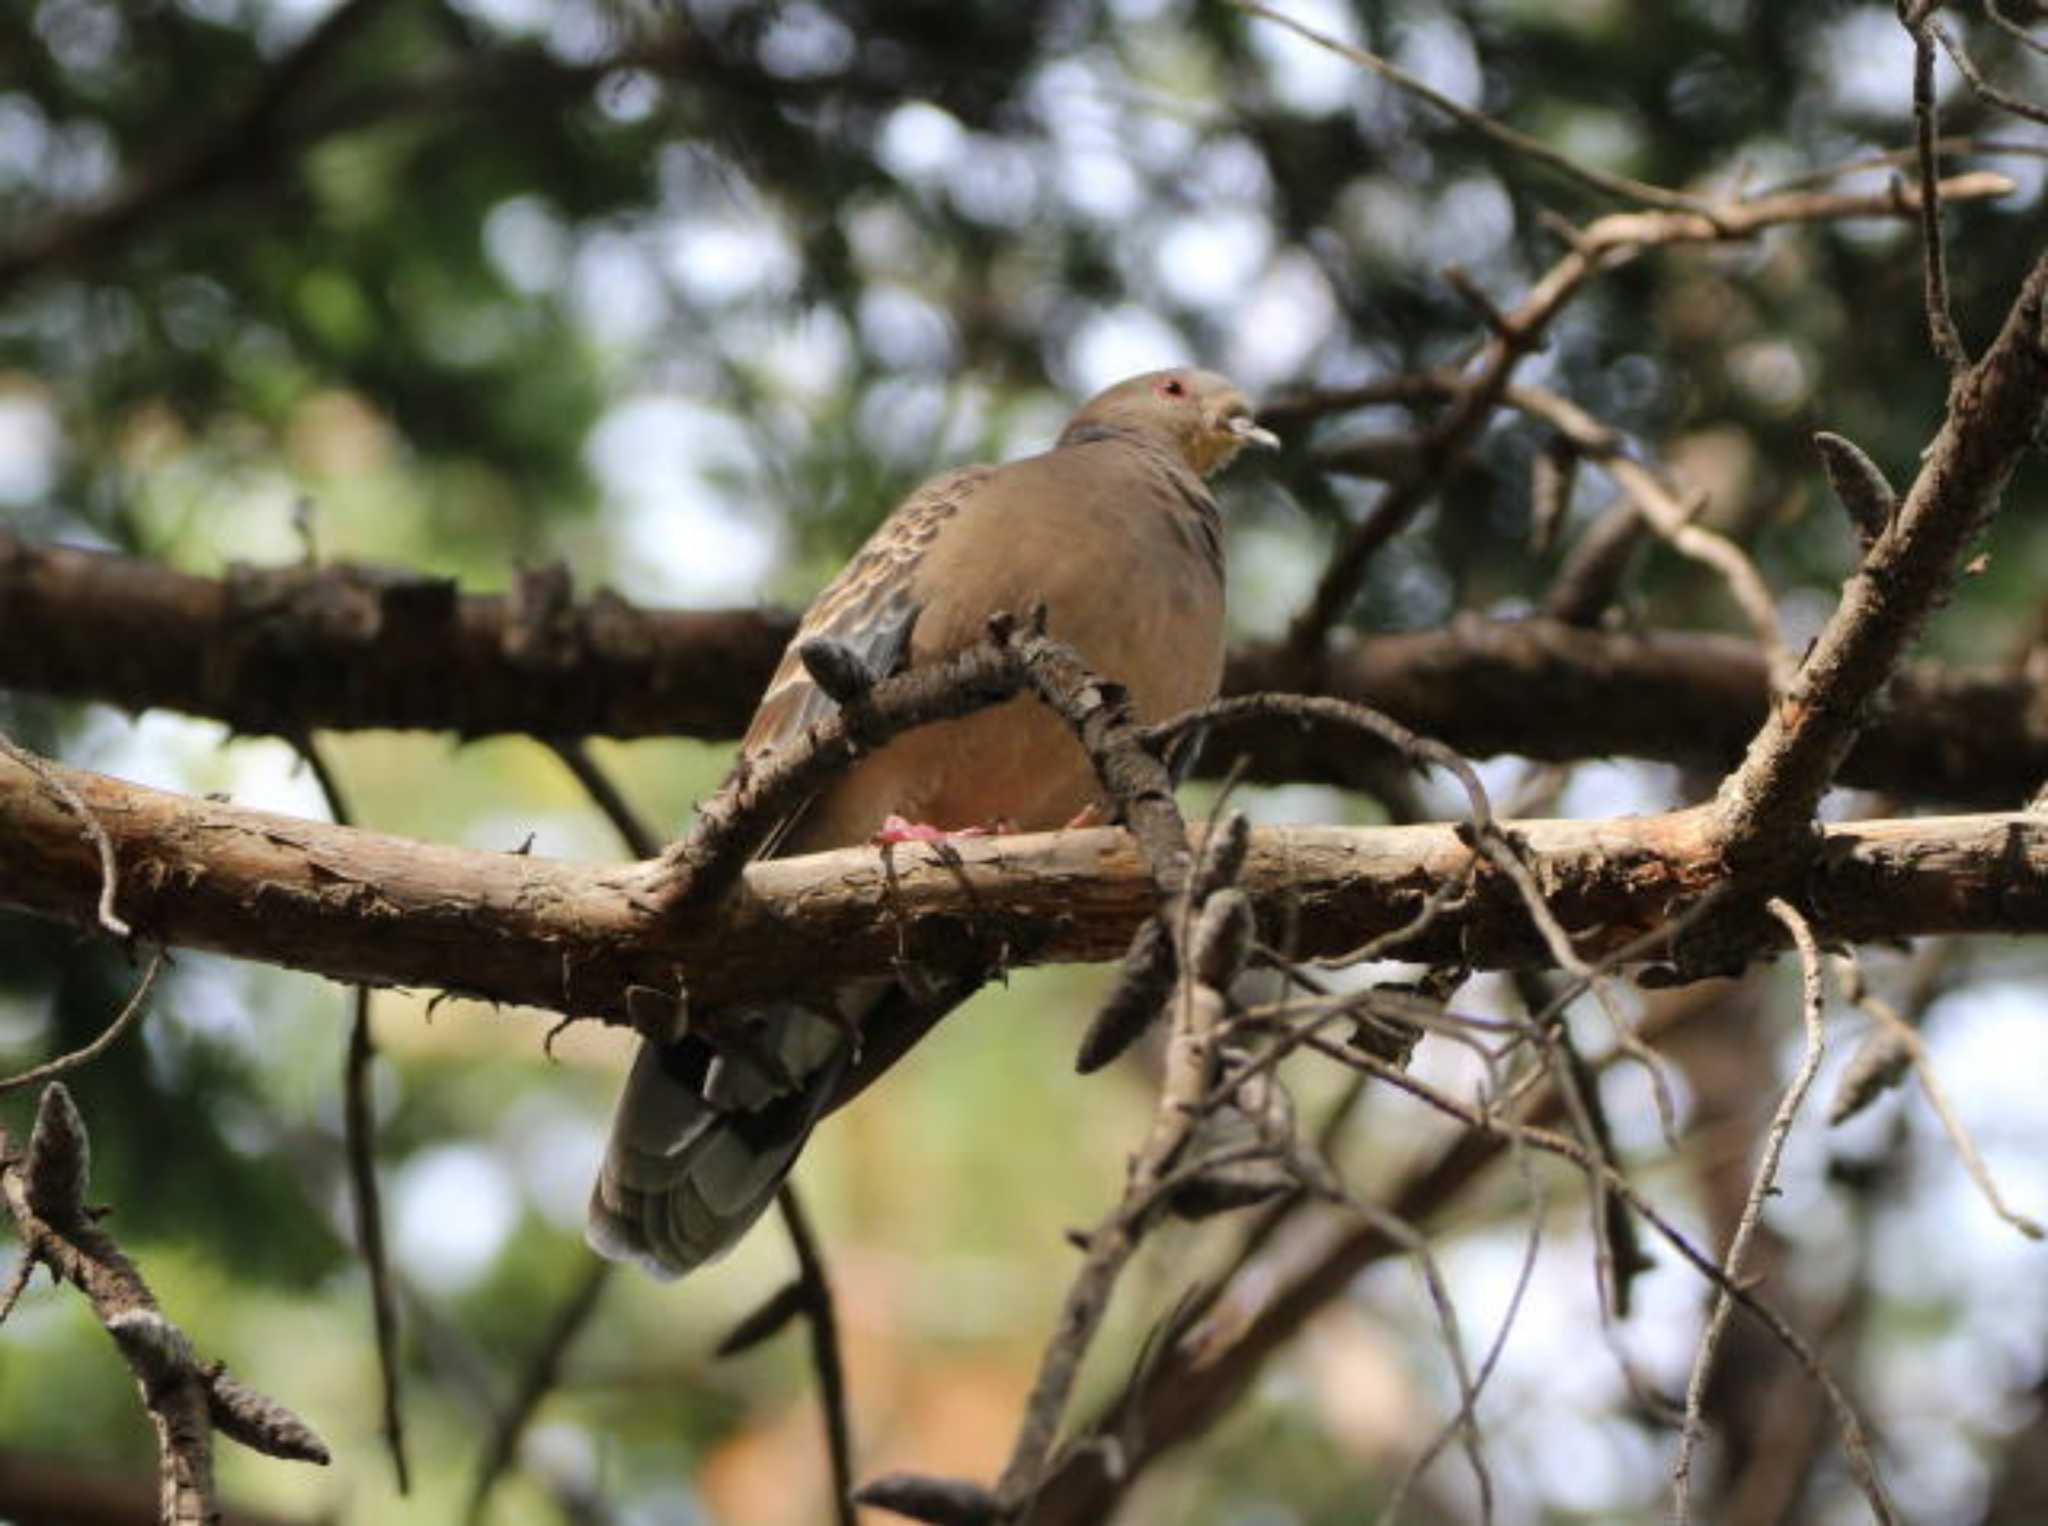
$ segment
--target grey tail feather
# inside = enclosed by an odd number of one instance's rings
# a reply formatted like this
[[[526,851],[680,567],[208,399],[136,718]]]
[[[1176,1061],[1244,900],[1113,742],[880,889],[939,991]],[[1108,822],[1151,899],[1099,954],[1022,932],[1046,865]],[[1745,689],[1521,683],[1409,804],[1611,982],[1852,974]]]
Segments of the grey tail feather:
[[[642,1044],[615,1113],[611,1141],[590,1202],[586,1241],[608,1259],[637,1262],[658,1277],[675,1278],[729,1250],[768,1207],[835,1088],[848,1062],[846,1037],[837,1025],[792,1004],[753,1017],[783,1074],[771,1077],[752,1064],[717,1055],[703,1040],[687,1037],[667,1046]]]

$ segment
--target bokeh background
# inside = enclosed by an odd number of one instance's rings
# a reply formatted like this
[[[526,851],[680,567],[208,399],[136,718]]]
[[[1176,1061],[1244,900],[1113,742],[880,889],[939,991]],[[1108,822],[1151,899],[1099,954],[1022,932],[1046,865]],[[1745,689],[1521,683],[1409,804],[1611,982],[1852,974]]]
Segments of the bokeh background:
[[[1194,360],[1264,394],[1353,383],[1457,358],[1480,331],[1444,265],[1510,303],[1561,249],[1543,214],[1583,219],[1610,206],[1271,22],[1204,0],[747,4],[734,0],[14,0],[0,9],[0,517],[22,535],[123,551],[201,573],[315,556],[402,565],[488,591],[547,561],[650,605],[801,604],[909,486],[938,467],[1043,448],[1077,398],[1132,371]],[[545,1018],[391,991],[376,998],[378,1148],[403,1302],[414,1496],[397,1498],[382,1451],[366,1275],[351,1251],[338,1098],[350,994],[316,979],[181,954],[145,1030],[74,1079],[96,1145],[94,1195],[198,1347],[306,1414],[338,1451],[324,1474],[223,1449],[227,1497],[285,1520],[458,1520],[484,1434],[586,1261],[578,1231],[624,1044],[586,1024],[541,1054]],[[800,1168],[839,1289],[862,1475],[897,1467],[987,1477],[999,1466],[1074,1255],[1061,1234],[1109,1204],[1150,1103],[1142,1062],[1079,1081],[1070,1057],[1103,973],[1049,969],[985,993],[820,1136]],[[1523,372],[1593,408],[1706,495],[1708,519],[1750,545],[1800,641],[1824,618],[1853,549],[1806,442],[1819,425],[1847,432],[1902,481],[1939,415],[1945,379],[1926,351],[1914,226],[1878,219],[1786,229],[1725,249],[1654,252],[1594,285]],[[1705,195],[1761,190],[1910,142],[1910,47],[1888,5],[1758,0],[1281,0],[1284,10],[1593,165]],[[1880,1435],[1899,1504],[1916,1523],[2040,1520],[2048,1262],[1983,1207],[1918,1100],[1894,1096],[1842,1130],[1802,1122],[1770,1217],[1790,1306],[1823,1323]],[[488,1518],[765,1525],[823,1520],[826,1474],[801,1338],[714,1362],[715,1339],[789,1270],[775,1226],[679,1288],[615,1277]],[[1457,1401],[1414,1267],[1382,1265],[1327,1309],[1224,1425],[1147,1476],[1127,1520],[1279,1526],[1365,1521]],[[1481,1411],[1503,1523],[1659,1520],[1673,1442],[1630,1384],[1681,1389],[1705,1293],[1668,1255],[1642,1280],[1632,1316],[1602,1330],[1582,1210],[1562,1179],[1547,1197],[1541,1262]],[[322,739],[362,824],[436,840],[601,860],[622,849],[555,757],[531,739],[362,734]],[[2039,949],[1983,941],[1947,955],[1924,1029],[1955,1101],[2020,1207],[2048,1209],[2048,1040]],[[1530,536],[1531,427],[1503,420],[1424,521],[1377,560],[1352,622],[1388,631],[1527,610],[1557,566]],[[1666,1149],[1638,1074],[1609,1078],[1622,1150],[1688,1229],[1711,1241],[1716,1173],[1742,1158],[1796,1036],[1782,971],[1723,994],[1731,1013],[1676,1071],[1686,1118],[1749,1121]],[[125,1374],[78,1298],[39,1287],[0,1332],[0,1452],[144,1480],[151,1442]],[[29,747],[129,779],[319,817],[326,806],[290,747],[190,718],[0,694],[0,727]],[[1277,635],[1375,484],[1317,475],[1299,449],[1225,480],[1237,637]],[[2040,131],[1981,107],[1942,63],[1944,121],[2018,188],[1948,219],[1963,332],[1981,342],[2042,242]],[[10,1070],[85,1040],[117,1009],[137,972],[100,948],[0,919],[0,1061]],[[2039,474],[2029,472],[1931,646],[1958,661],[2022,661],[2041,632]],[[1503,1319],[1529,1229],[1526,1198],[1507,1176],[1435,1228],[1469,1341]],[[1163,1232],[1130,1277],[1083,1389],[1105,1391],[1229,1225]],[[723,774],[727,747],[663,740],[595,746],[643,812],[673,831]],[[1654,810],[1712,787],[1659,764],[1590,760],[1563,781],[1562,814]],[[1630,581],[1625,617],[1658,626],[1741,629],[1714,581],[1657,551]],[[1440,1126],[1407,1103],[1371,1096],[1340,1146],[1363,1185],[1441,1143]],[[1305,786],[1239,793],[1261,820],[1377,821],[1372,798]],[[1972,7],[1953,20],[2009,89],[2048,100],[2048,68]],[[1409,1520],[1477,1520],[1471,1477],[1448,1455],[1419,1484]],[[1791,1520],[1863,1518],[1824,1445]],[[134,212],[52,252],[35,240],[84,208],[131,195]],[[1414,420],[1393,408],[1324,423],[1319,438],[1399,432]],[[345,14],[346,34],[276,88],[300,48]],[[1564,541],[1608,501],[1583,473]],[[1308,1067],[1294,1081],[1310,1117],[1336,1088]],[[1424,1047],[1428,1075],[1469,1082],[1463,1059]],[[1480,980],[1461,1006],[1513,1005],[1504,982]],[[1487,764],[1503,792],[1527,773],[1513,758]],[[1905,953],[1873,956],[1879,980],[1904,979]],[[1880,166],[1829,183],[1883,186]]]

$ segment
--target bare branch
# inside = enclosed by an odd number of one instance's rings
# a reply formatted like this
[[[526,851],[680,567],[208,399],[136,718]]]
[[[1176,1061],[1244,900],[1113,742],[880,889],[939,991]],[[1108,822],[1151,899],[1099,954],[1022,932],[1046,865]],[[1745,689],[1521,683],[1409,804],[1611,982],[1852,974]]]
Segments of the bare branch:
[[[81,828],[97,853],[100,872],[99,891],[95,905],[95,914],[99,927],[120,940],[132,937],[132,928],[114,910],[118,889],[118,864],[110,836],[79,795],[60,773],[44,760],[22,748],[5,736],[0,734],[0,754],[29,771],[52,796],[78,819]]]
[[[670,918],[658,896],[669,880],[659,865],[582,865],[419,842],[193,799],[66,768],[61,774],[107,825],[122,859],[137,866],[124,897],[143,936],[352,980],[453,990],[460,994],[626,1023],[631,987],[670,990],[686,975],[696,1011],[713,1012],[769,990],[798,997],[911,960],[935,969],[983,968],[995,933],[1015,964],[1117,959],[1158,901],[1126,836],[1100,828],[957,843],[952,864],[900,858],[891,876],[872,848],[753,863],[716,916]],[[1827,824],[1808,875],[1819,928],[1830,938],[1849,941],[1967,931],[2048,930],[2048,817],[2025,813]],[[1274,927],[1291,926],[1301,957],[1340,953],[1411,921],[1430,887],[1462,874],[1472,853],[1452,826],[1263,828],[1253,833],[1242,883]],[[1519,840],[1544,865],[1546,898],[1589,962],[1663,931],[1717,879],[1716,824],[1709,810],[1605,821],[1516,823]],[[0,760],[0,903],[87,927],[95,925],[99,859],[32,773]],[[1499,967],[1548,958],[1513,887],[1488,875],[1414,937],[1408,957]],[[1631,957],[1659,957],[1653,942]]]
[[[1934,25],[1930,19],[1934,7],[1923,0],[1898,0],[1899,17],[1914,41],[1915,55],[1912,93],[1920,190],[1920,221],[1922,233],[1924,301],[1933,351],[1954,378],[1969,367],[1970,358],[1955,323],[1949,297],[1945,244],[1941,226],[1937,107],[1934,97]]]
[[[1987,102],[2022,119],[2048,125],[2048,109],[2002,89],[1987,78],[1961,43],[1941,23],[1931,20],[1915,32],[1917,45],[1921,39],[1921,32],[1931,33],[1940,43],[1973,91]],[[2015,27],[2013,33],[2035,52],[2048,51],[2041,42]],[[1997,12],[1995,0],[1988,0],[1988,7],[1996,20],[2006,25],[2006,19]],[[1918,101],[1918,89],[1916,81],[1916,113]]]
[[[1947,417],[1896,515],[1845,585],[1843,599],[1805,659],[1790,692],[1771,711],[1741,767],[1724,782],[1717,799],[1730,864],[1798,862],[1810,846],[1812,814],[1852,742],[1871,702],[1952,582],[1964,551],[1995,513],[2005,482],[2034,438],[2048,403],[2048,343],[2041,326],[2048,307],[2048,256],[2031,270],[1993,346],[1954,383]]]
[[[212,1437],[216,1428],[243,1444],[277,1457],[326,1464],[330,1454],[318,1437],[289,1411],[228,1378],[221,1364],[201,1364],[183,1332],[165,1316],[139,1272],[100,1225],[84,1199],[89,1173],[89,1141],[83,1121],[61,1081],[45,1088],[26,1152],[16,1155],[0,1132],[0,1191],[29,1261],[46,1265],[58,1281],[70,1281],[83,1293],[129,1365],[158,1438],[161,1519],[170,1523],[215,1520]]]
[[[97,1058],[116,1042],[147,1013],[151,994],[168,955],[160,947],[153,952],[140,984],[111,1023],[89,1043],[76,1050],[11,1077],[0,1079],[0,1095],[29,1086],[52,1080]]]
[[[832,1477],[836,1519],[844,1526],[853,1526],[853,1473],[845,1381],[839,1352],[836,1315],[829,1277],[796,1188],[786,1180],[777,1192],[777,1204],[798,1263],[799,1277],[787,1287],[787,1317],[802,1313],[810,1326],[812,1363],[818,1379]],[[558,1314],[549,1338],[530,1367],[517,1404],[500,1421],[497,1437],[472,1493],[471,1519],[479,1519],[494,1476],[511,1462],[522,1429],[551,1385],[564,1353],[596,1307],[598,1294],[613,1263],[603,1262]],[[549,743],[614,827],[630,852],[647,859],[660,852],[660,840],[580,741],[557,739]],[[728,1356],[779,1329],[781,1319],[736,1330],[718,1350]],[[843,684],[841,690],[850,700],[866,696],[866,683],[858,694]]]
[[[1820,952],[1808,920],[1785,900],[1773,897],[1768,904],[1769,913],[1787,929],[1799,951],[1802,983],[1801,1010],[1805,1041],[1801,1062],[1779,1105],[1768,1130],[1762,1154],[1722,1267],[1724,1279],[1697,1349],[1688,1384],[1685,1413],[1673,1475],[1674,1514],[1680,1526],[1690,1520],[1690,1480],[1692,1459],[1704,1429],[1703,1411],[1706,1389],[1719,1343],[1733,1309],[1732,1289],[1743,1285],[1745,1258],[1767,1198],[1774,1190],[1783,1147],[1821,1064],[1825,1043],[1822,1015],[1825,998]]]
[[[1947,1097],[1920,1033],[1893,1008],[1866,988],[1859,960],[1845,955],[1835,962],[1842,995],[1878,1022],[1884,1034],[1904,1057],[1971,1179],[1995,1214],[2028,1239],[2041,1240],[2048,1233],[2038,1221],[2011,1208],[2000,1192],[1986,1162]]]
[[[1540,163],[1601,194],[1647,206],[1703,213],[1713,210],[1704,200],[1583,165],[1541,140],[1522,133],[1448,97],[1379,56],[1333,38],[1257,0],[1231,0],[1240,9],[1270,21],[1363,68],[1454,118],[1460,123],[1526,159]]]
[[[449,583],[340,564],[238,573],[218,582],[108,553],[29,545],[0,532],[0,687],[102,700],[131,709],[167,707],[219,719],[237,732],[295,737],[317,730],[433,728],[463,734],[739,736],[794,625],[774,611],[642,610],[606,594],[557,608],[538,652],[503,596],[458,594]],[[1487,620],[1465,615],[1447,629],[1340,638],[1321,657],[1318,691],[1371,706],[1476,758],[1506,751],[1554,762],[1597,756],[1645,757],[1720,773],[1739,760],[1766,712],[1765,674],[1750,644],[1719,635],[1582,631],[1576,609],[1552,607],[1559,620]],[[1842,766],[1841,782],[1993,809],[2025,797],[2048,772],[2048,696],[2039,680],[2004,665],[1962,670],[1924,662],[1906,667]],[[1245,757],[1248,779],[1346,782],[1354,766],[1351,739],[1336,733],[1309,749],[1286,723],[1241,729],[1229,756],[1210,749],[1206,773]],[[1299,684],[1284,651],[1251,646],[1231,655],[1224,692],[1245,695]],[[1443,398],[1450,383],[1432,374],[1399,379],[1414,400]],[[1353,392],[1307,394],[1281,405],[1301,413],[1344,404]],[[110,644],[125,654],[119,665],[102,660]]]
[[[1415,517],[1479,435],[1503,397],[1521,358],[1539,346],[1550,323],[1594,276],[1619,265],[1651,246],[1741,240],[1778,224],[1853,217],[1913,215],[1923,198],[1917,195],[1863,196],[1817,193],[1796,193],[1714,205],[1710,211],[1670,210],[1608,214],[1573,232],[1568,252],[1535,283],[1516,308],[1500,316],[1481,355],[1458,379],[1449,408],[1421,436],[1417,469],[1393,484],[1334,552],[1307,607],[1298,616],[1285,642],[1297,673],[1315,674],[1320,645],[1355,598],[1373,556]],[[1952,197],[2008,194],[2013,184],[2003,175],[1964,176],[1939,188]]]
[[[777,1203],[798,1262],[799,1274],[794,1284],[809,1327],[812,1368],[817,1378],[832,1481],[835,1520],[842,1526],[856,1526],[851,1434],[845,1379],[839,1348],[835,1304],[829,1276],[800,1197],[793,1185],[786,1180],[778,1190]]]
[[[371,1073],[376,1053],[371,1024],[371,989],[360,983],[352,991],[350,1030],[343,1073],[344,1141],[354,1225],[370,1283],[374,1329],[381,1384],[382,1429],[400,1495],[410,1494],[410,1477],[405,1440],[397,1299],[385,1238],[379,1185],[376,1172],[376,1139]],[[317,781],[333,821],[341,827],[355,824],[339,779],[311,736],[299,739],[298,750]]]
[[[1506,389],[1507,403],[1549,423],[1590,458],[1600,463],[1649,525],[1678,552],[1718,572],[1752,628],[1765,658],[1774,691],[1782,692],[1790,683],[1797,664],[1783,639],[1774,598],[1750,557],[1726,537],[1693,523],[1694,508],[1683,503],[1660,477],[1626,452],[1615,432],[1562,396],[1538,387],[1518,383]]]
[[[492,1490],[516,1460],[520,1443],[545,1397],[555,1389],[566,1354],[593,1316],[617,1264],[592,1257],[585,1264],[572,1292],[558,1305],[522,1369],[514,1396],[496,1415],[472,1481],[465,1521],[481,1523]]]

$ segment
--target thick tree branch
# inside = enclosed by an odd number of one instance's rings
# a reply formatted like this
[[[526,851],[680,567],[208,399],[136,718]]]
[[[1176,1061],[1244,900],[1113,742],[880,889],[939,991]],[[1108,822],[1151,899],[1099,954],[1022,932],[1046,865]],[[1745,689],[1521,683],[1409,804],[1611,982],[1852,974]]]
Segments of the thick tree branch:
[[[899,849],[889,872],[876,851],[863,848],[749,865],[730,901],[699,919],[664,919],[658,897],[661,864],[585,865],[424,843],[168,794],[81,771],[61,772],[108,830],[121,866],[120,908],[143,936],[351,980],[434,989],[625,1022],[631,988],[687,989],[705,1011],[763,994],[800,995],[912,960],[942,969],[980,963],[994,944],[1018,964],[1116,959],[1158,902],[1127,834],[1104,828],[950,844],[949,862]],[[2020,814],[1844,823],[1826,827],[1805,891],[1821,936],[1850,942],[1939,932],[2048,931],[2048,817]],[[1274,827],[1256,832],[1241,883],[1275,932],[1284,919],[1302,957],[1340,953],[1411,919],[1431,888],[1466,871],[1471,852],[1453,825],[1393,828]],[[1551,906],[1589,960],[1664,926],[1716,877],[1711,814],[1700,810],[1610,821],[1519,822],[1514,828]],[[85,928],[95,927],[100,863],[70,814],[28,769],[0,761],[0,903]],[[1494,967],[1549,962],[1517,890],[1489,868],[1411,944],[1411,957]]]
[[[774,610],[640,610],[605,592],[577,602],[560,579],[529,573],[512,595],[460,595],[448,581],[341,564],[237,572],[217,581],[106,553],[27,544],[0,531],[0,687],[210,716],[243,733],[297,736],[328,729],[419,728],[478,734],[738,737],[794,628],[794,618]],[[1766,714],[1766,673],[1753,642],[1703,633],[1605,633],[1558,620],[1460,620],[1442,630],[1337,640],[1322,665],[1323,692],[1381,710],[1471,757],[1515,752],[1548,762],[1625,755],[1721,773],[1738,761]],[[2025,799],[2048,773],[2048,688],[2037,674],[1919,663],[1898,672],[1840,770],[1841,783],[1994,809]],[[1238,732],[1205,759],[1217,771],[1246,756],[1251,779],[1345,782],[1358,776],[1359,744],[1279,722]],[[1291,685],[1282,653],[1251,646],[1233,654],[1224,688],[1235,695]]]
[[[131,709],[163,707],[221,720],[239,732],[296,737],[321,729],[444,729],[466,735],[511,731],[546,736],[739,735],[794,628],[794,616],[748,610],[643,612],[606,592],[576,603],[563,573],[544,570],[525,574],[509,594],[461,597],[452,581],[411,572],[344,564],[232,569],[224,579],[203,578],[114,554],[29,544],[0,530],[0,686],[113,703]]]

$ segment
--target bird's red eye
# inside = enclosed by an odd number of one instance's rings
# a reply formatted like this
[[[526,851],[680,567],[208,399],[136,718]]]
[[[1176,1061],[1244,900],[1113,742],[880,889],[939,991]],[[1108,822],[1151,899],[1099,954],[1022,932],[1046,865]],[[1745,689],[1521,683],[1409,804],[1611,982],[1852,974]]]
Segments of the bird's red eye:
[[[1161,395],[1170,398],[1180,398],[1186,395],[1186,386],[1180,379],[1171,377],[1162,381],[1157,388]]]

